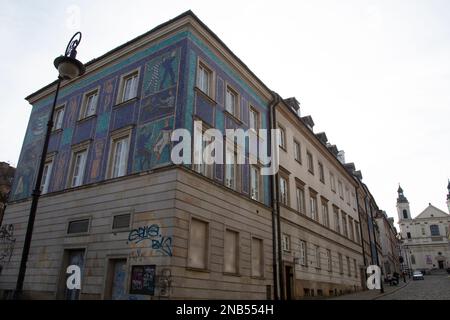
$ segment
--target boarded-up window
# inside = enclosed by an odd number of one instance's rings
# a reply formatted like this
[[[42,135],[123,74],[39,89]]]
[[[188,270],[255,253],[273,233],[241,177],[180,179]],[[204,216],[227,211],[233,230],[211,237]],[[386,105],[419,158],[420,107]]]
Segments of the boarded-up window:
[[[189,245],[188,264],[190,267],[197,268],[206,269],[207,247],[207,223],[196,219],[192,219],[191,224],[190,236],[189,241]]]
[[[85,220],[81,220],[73,221],[69,222],[68,230],[67,233],[69,234],[80,233],[84,233],[88,232],[89,224],[89,219],[83,219]]]
[[[263,243],[262,239],[252,238],[252,248],[251,246],[252,254],[252,276],[257,277],[262,277],[263,275]]]
[[[224,272],[229,273],[238,273],[238,233],[230,230],[226,230],[225,235],[224,258]]]
[[[120,215],[115,215],[113,218],[113,225],[112,227],[113,229],[128,228],[130,223],[130,214],[122,214]]]

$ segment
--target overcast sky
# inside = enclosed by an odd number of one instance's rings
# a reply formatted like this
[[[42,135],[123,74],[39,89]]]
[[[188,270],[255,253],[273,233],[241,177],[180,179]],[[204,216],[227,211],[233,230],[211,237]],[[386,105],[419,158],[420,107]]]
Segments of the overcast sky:
[[[345,151],[347,162],[355,162],[380,207],[396,218],[396,191],[400,182],[410,203],[413,217],[419,214],[430,202],[446,212],[446,187],[450,172],[450,1],[410,1],[315,0],[286,2],[280,1],[135,1],[36,1],[0,0],[0,89],[2,100],[0,107],[0,159],[16,166],[31,109],[24,97],[56,79],[57,74],[52,64],[55,57],[62,54],[69,39],[75,31],[83,31],[83,39],[78,49],[80,61],[86,62],[141,34],[189,9],[193,10],[267,86],[285,98],[295,96],[301,103],[303,115],[311,114],[316,124],[315,132],[325,131],[330,141]]]

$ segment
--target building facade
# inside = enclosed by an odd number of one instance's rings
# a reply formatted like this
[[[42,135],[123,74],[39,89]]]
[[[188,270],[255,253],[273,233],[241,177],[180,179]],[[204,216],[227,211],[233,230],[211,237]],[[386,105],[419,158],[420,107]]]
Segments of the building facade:
[[[395,272],[400,273],[401,272],[399,256],[400,252],[399,247],[399,241],[397,231],[394,225],[394,219],[387,216],[386,211],[379,211],[376,215],[376,222],[380,231],[381,259],[380,263],[382,267],[383,273],[386,276]]]
[[[14,177],[15,172],[15,168],[11,166],[5,162],[0,162],[0,224],[1,226],[3,217],[6,207],[8,201]]]
[[[413,218],[410,210],[409,203],[403,192],[403,189],[399,186],[398,190],[397,207],[402,245],[407,264],[411,270],[423,270],[444,269],[450,267],[450,244],[449,233],[450,215],[430,204],[420,214]]]

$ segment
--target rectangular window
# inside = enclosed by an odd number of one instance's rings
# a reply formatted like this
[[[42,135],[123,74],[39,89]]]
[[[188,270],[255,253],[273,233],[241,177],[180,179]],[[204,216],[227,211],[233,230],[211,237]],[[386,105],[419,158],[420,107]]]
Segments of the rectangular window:
[[[300,164],[301,162],[301,146],[299,142],[295,140],[294,141],[294,156],[295,160],[299,162]]]
[[[350,259],[349,257],[346,257],[348,271],[348,275],[350,278],[351,274],[351,270]]]
[[[407,238],[410,239],[411,239],[411,233],[409,232],[407,232]]]
[[[360,231],[359,223],[355,221],[355,238],[357,243],[360,243],[360,235],[359,231]]]
[[[326,250],[327,256],[327,270],[330,272],[332,272],[332,259],[331,250],[329,249]]]
[[[305,192],[303,188],[297,187],[296,191],[297,203],[297,209],[300,213],[304,214],[306,213],[305,204]]]
[[[303,266],[307,266],[307,249],[306,242],[302,240],[300,241],[299,252],[300,250],[299,257],[299,264]]]
[[[338,189],[339,195],[341,199],[344,199],[343,186],[341,181],[339,179],[338,181]]]
[[[212,97],[212,84],[211,86],[212,80],[212,71],[203,64],[199,63],[198,71],[197,86],[202,92],[211,97]]]
[[[203,269],[207,269],[208,239],[208,224],[205,222],[196,219],[192,219],[191,222],[189,238],[188,263],[189,267]]]
[[[263,241],[260,239],[256,238],[252,238],[251,248],[252,262],[252,276],[255,277],[263,277],[264,264],[263,261]]]
[[[227,86],[225,101],[225,107],[226,111],[238,118],[239,118],[238,98],[238,95],[231,87]]]
[[[50,184],[52,171],[53,162],[52,160],[45,162],[43,174],[42,176],[41,185],[40,189],[42,194],[44,194],[48,192],[49,184]]]
[[[86,162],[87,154],[87,150],[85,149],[74,153],[73,157],[72,166],[72,171],[71,169],[72,175],[70,181],[70,187],[77,187],[81,185],[82,185],[85,171]]]
[[[120,103],[121,102],[125,102],[136,97],[137,96],[138,80],[138,72],[134,72],[130,74],[123,77],[122,82],[121,93],[122,91]]]
[[[316,245],[315,247],[316,261],[316,268],[321,268],[321,260],[320,247]]]
[[[111,178],[120,177],[126,175],[127,169],[128,158],[129,148],[129,137],[127,136],[113,140],[112,145],[112,152],[111,165],[112,163],[111,172]]]
[[[279,147],[284,148],[282,149],[286,150],[286,133],[285,129],[281,126],[279,124],[278,129],[279,129],[278,142]]]
[[[80,119],[82,119],[86,118],[95,114],[96,112],[98,97],[98,90],[89,93],[85,95],[81,110]]]
[[[129,228],[131,215],[129,214],[121,214],[119,215],[115,215],[113,218],[113,222],[112,229],[116,229]]]
[[[308,167],[308,171],[313,174],[314,174],[313,155],[312,157],[312,155],[308,150],[307,153],[307,157]]]
[[[257,111],[252,107],[250,107],[249,116],[249,125],[250,129],[257,131],[259,130],[259,112]]]
[[[334,174],[330,172],[330,182],[331,190],[334,192],[336,192],[336,183]]]
[[[359,277],[358,276],[357,268],[357,264],[356,259],[353,259],[354,268],[355,274],[355,278]]]
[[[310,196],[310,209],[311,217],[312,219],[317,221],[318,220],[317,213],[317,199],[315,194],[311,195]]]
[[[208,145],[214,141],[212,136],[202,131],[202,127],[195,127],[196,133],[195,131],[194,152],[194,159],[199,159],[198,163],[194,163],[194,170],[203,175],[212,179],[213,175],[213,168],[214,168],[212,156],[208,152],[203,158],[203,153],[205,149]],[[227,159],[227,161],[231,161],[232,157]]]
[[[353,220],[349,215],[348,219],[349,229],[349,238],[354,241],[354,233],[353,224]]]
[[[70,234],[80,233],[84,233],[88,232],[89,226],[89,219],[81,219],[83,220],[78,220],[69,222],[67,233]]]
[[[318,164],[319,172],[319,178],[322,183],[325,183],[324,169],[323,165],[319,160]]]
[[[63,106],[59,106],[61,107],[56,108],[54,112],[54,116],[53,120],[54,124],[53,126],[53,130],[57,130],[62,129],[63,125],[64,115],[65,107]]]
[[[348,237],[347,220],[346,214],[343,211],[342,213],[342,223],[343,233],[345,237]]]
[[[340,225],[339,210],[338,208],[333,206],[334,217],[335,229],[336,232],[340,233]]]
[[[322,222],[324,226],[328,228],[329,226],[329,218],[328,207],[328,203],[326,201],[322,201],[322,208],[321,206],[322,212]]]
[[[237,155],[231,147],[232,146],[227,146],[226,151],[226,155],[225,176],[225,185],[229,188],[236,190],[237,188],[237,179],[238,175],[237,168]]]
[[[236,232],[230,230],[226,230],[225,234],[224,257],[224,272],[228,273],[237,274],[238,272],[238,254],[239,234]]]
[[[251,166],[251,198],[258,201],[260,192],[259,191],[259,187],[260,175],[259,168],[255,166]]]
[[[339,270],[340,275],[341,274],[344,274],[343,265],[343,257],[341,253],[338,253]]]
[[[291,245],[290,236],[286,234],[283,234],[282,237],[282,247],[283,251],[290,251],[291,249]]]
[[[346,192],[347,204],[350,205],[350,192],[348,187],[345,187]]]
[[[284,205],[288,205],[288,186],[287,181],[285,178],[280,176],[280,181],[279,179],[280,187],[280,202],[284,204]]]

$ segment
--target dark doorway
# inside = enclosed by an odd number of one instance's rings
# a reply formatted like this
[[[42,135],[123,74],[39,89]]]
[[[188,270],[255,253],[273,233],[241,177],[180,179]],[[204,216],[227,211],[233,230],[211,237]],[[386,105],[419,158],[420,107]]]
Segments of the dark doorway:
[[[293,298],[294,277],[293,270],[292,266],[285,266],[286,288],[286,299],[288,300],[292,300]]]
[[[438,261],[439,270],[440,269],[444,269],[444,262],[445,261],[442,260]]]

